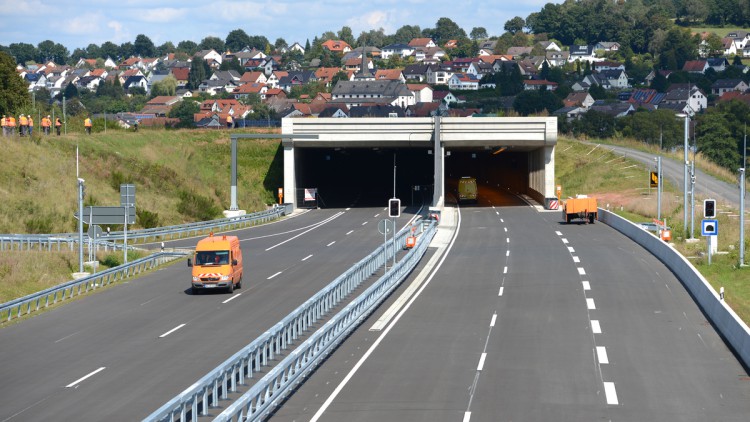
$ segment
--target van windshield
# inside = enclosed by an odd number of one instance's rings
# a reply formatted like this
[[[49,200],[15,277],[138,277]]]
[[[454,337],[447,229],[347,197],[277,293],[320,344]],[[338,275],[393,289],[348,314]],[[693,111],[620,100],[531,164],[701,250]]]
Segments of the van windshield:
[[[229,263],[229,251],[198,251],[195,256],[195,261],[196,265],[210,266],[211,265],[225,265]]]

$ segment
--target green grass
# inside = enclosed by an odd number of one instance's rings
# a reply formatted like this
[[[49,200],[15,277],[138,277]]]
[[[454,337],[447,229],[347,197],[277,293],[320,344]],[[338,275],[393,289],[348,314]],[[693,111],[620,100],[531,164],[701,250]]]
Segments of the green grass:
[[[730,32],[741,30],[750,31],[750,29],[746,28],[736,27],[689,27],[690,31],[694,33],[712,32],[718,35],[723,38]]]

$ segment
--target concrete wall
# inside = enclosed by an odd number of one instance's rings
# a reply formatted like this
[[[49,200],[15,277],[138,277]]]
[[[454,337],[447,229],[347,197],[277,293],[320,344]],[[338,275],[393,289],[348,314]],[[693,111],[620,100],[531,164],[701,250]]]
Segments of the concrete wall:
[[[719,295],[708,282],[693,266],[689,261],[669,245],[643,229],[615,214],[600,208],[599,213],[599,220],[621,232],[642,246],[663,262],[680,280],[702,310],[723,337],[728,345],[732,348],[744,366],[750,369],[750,329],[725,302],[721,300]]]

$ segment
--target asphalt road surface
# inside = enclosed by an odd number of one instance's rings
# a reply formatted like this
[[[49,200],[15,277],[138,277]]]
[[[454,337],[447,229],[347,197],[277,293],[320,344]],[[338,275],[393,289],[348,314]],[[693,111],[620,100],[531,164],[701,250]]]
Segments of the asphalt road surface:
[[[243,288],[231,295],[221,292],[190,295],[190,270],[182,260],[142,277],[133,279],[0,329],[0,381],[0,421],[132,421],[144,418],[250,342],[382,243],[376,224],[386,216],[384,208],[351,208],[313,211],[275,223],[234,232],[241,240],[245,262]],[[177,246],[194,247],[197,239],[172,242]],[[404,212],[396,224],[401,227],[411,218]]]
[[[561,224],[559,212],[540,212],[509,196],[483,193],[479,206],[461,208],[457,237],[436,272],[382,331],[369,331],[375,322],[400,295],[398,291],[369,319],[276,411],[271,421],[465,421],[747,421],[750,414],[750,378],[673,274],[648,252],[605,224]]]

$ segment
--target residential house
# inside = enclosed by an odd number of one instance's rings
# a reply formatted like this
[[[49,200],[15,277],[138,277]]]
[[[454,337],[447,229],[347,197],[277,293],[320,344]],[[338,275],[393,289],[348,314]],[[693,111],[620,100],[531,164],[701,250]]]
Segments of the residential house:
[[[401,69],[378,69],[375,73],[375,80],[395,80],[404,83],[406,82],[406,78],[405,78]]]
[[[455,73],[466,73],[472,63],[482,61],[478,56],[473,58],[459,58],[449,61],[444,62],[443,64],[448,65],[452,67]]]
[[[450,78],[455,72],[453,68],[449,65],[439,64],[441,65],[433,65],[429,66],[425,75],[427,83],[433,85],[447,85]]]
[[[217,70],[212,73],[208,80],[219,80],[239,82],[242,76],[238,72],[234,70],[225,71]]]
[[[550,67],[556,67],[563,66],[568,63],[569,59],[569,51],[552,51],[547,51],[545,54],[545,58],[547,62]]]
[[[272,74],[276,70],[280,68],[280,61],[273,57],[269,57],[262,60],[259,67],[263,69],[265,75],[268,76]]]
[[[552,52],[550,51],[560,52],[562,51],[561,47],[556,43],[553,41],[539,41],[537,44],[541,46],[546,52]]]
[[[278,87],[289,93],[294,86],[305,85],[312,82],[317,82],[314,71],[295,71],[291,72],[288,72],[286,76],[280,78],[279,80]]]
[[[611,61],[605,60],[603,61],[593,63],[591,67],[593,71],[597,71],[598,72],[602,71],[615,70],[620,70],[624,71],[626,66],[622,63]]]
[[[265,102],[268,102],[274,100],[281,99],[285,100],[287,97],[286,92],[279,88],[270,88],[266,90],[265,95]]]
[[[626,89],[630,87],[629,79],[626,72],[622,69],[613,69],[611,70],[603,70],[595,73],[602,77],[607,79],[610,89]]]
[[[436,47],[417,47],[417,50],[410,56],[415,58],[415,61],[420,62],[425,62],[438,63],[442,61],[446,54],[442,48]]]
[[[211,68],[218,68],[221,64],[223,59],[221,54],[212,49],[207,50],[202,50],[197,52],[194,56],[194,58],[202,59],[208,63]]]
[[[450,50],[454,49],[458,47],[458,40],[454,39],[450,39],[444,44],[443,48],[446,50]]]
[[[606,102],[602,100],[598,100],[591,106],[590,110],[592,110],[612,116],[616,118],[624,117],[635,112],[635,109],[631,103],[623,102]]]
[[[323,48],[332,52],[344,54],[352,50],[350,45],[344,41],[340,40],[328,40],[320,44]]]
[[[348,118],[349,109],[343,104],[333,104],[331,105],[327,105],[318,115],[319,118]]]
[[[480,78],[473,74],[463,73],[454,73],[451,77],[448,82],[449,89],[454,90],[478,90]]]
[[[507,55],[512,56],[514,60],[522,57],[531,55],[533,49],[532,47],[518,46],[512,46],[514,47],[509,47],[506,53]]]
[[[393,55],[399,56],[403,58],[411,55],[415,52],[416,48],[406,44],[391,44],[386,46],[381,49],[381,59],[386,60],[390,59]]]
[[[177,87],[184,87],[188,84],[189,74],[190,68],[181,67],[170,68],[170,72],[177,82]]]
[[[523,83],[524,90],[544,90],[553,91],[557,89],[558,83],[550,81],[544,80],[525,80],[521,82]]]
[[[434,48],[438,46],[437,45],[431,38],[415,38],[410,41],[408,45],[412,47],[430,48]]]
[[[706,95],[697,86],[690,84],[672,84],[669,89],[659,107],[662,108],[666,104],[680,104],[685,103],[688,107],[686,112],[691,116],[707,108],[708,102]]]
[[[304,46],[303,46],[297,42],[295,42],[287,49],[290,51],[295,51],[300,53],[303,55],[305,54],[305,50]]]
[[[718,57],[714,58],[707,58],[706,61],[709,67],[715,70],[717,73],[726,70],[730,65],[727,59],[723,57]]]
[[[569,47],[569,61],[572,63],[576,61],[582,62],[586,61],[592,63],[596,61],[600,61],[596,58],[594,46],[590,45],[574,45]]]
[[[132,76],[128,77],[122,85],[125,91],[129,91],[135,88],[142,88],[144,92],[147,92],[148,87],[148,83],[145,77],[141,75]]]
[[[626,101],[632,104],[637,108],[644,108],[653,109],[659,106],[667,94],[658,92],[653,89],[646,89],[640,88],[633,90],[630,94],[629,99]]]
[[[720,96],[727,92],[734,91],[745,92],[749,88],[748,84],[741,79],[719,79],[714,82],[711,87],[711,92],[713,95]]]
[[[433,117],[437,115],[442,115],[447,114],[448,108],[444,103],[436,102],[418,102],[413,105],[408,107],[405,113],[405,117]]]
[[[167,117],[172,107],[183,99],[179,96],[158,96],[148,101],[140,113],[145,114],[152,114],[157,117]]]
[[[750,106],[750,93],[744,93],[737,91],[730,91],[722,95],[717,101],[722,102],[734,100],[737,100],[742,102],[749,106]]]
[[[683,66],[682,70],[689,73],[704,74],[709,67],[707,60],[690,60],[685,62]]]
[[[617,42],[607,42],[601,41],[603,42],[599,42],[594,45],[594,51],[613,52],[618,51],[620,48],[620,44]]]
[[[433,89],[430,85],[426,84],[406,84],[407,88],[414,94],[416,104],[417,103],[433,103]]]
[[[266,75],[262,72],[256,71],[250,71],[246,72],[241,76],[239,81],[242,83],[254,83],[265,84],[268,79]]]
[[[516,62],[520,72],[522,76],[528,79],[535,78],[538,74],[541,66],[534,61],[529,59],[524,59]]]
[[[493,64],[482,61],[477,61],[471,63],[465,73],[474,75],[481,79],[485,75],[494,73],[494,69]]]
[[[346,60],[343,67],[344,71],[350,71],[356,73],[360,72],[362,65],[362,57],[358,58],[353,58]],[[374,70],[374,66],[372,60],[368,58],[366,61],[366,65],[369,71]]]
[[[404,108],[388,104],[371,104],[367,105],[350,107],[349,113],[350,117],[355,118],[369,117],[370,118],[382,118],[405,117]]]
[[[433,102],[443,103],[447,105],[460,103],[460,101],[454,94],[449,91],[433,91]]]
[[[593,105],[595,101],[593,97],[587,92],[571,92],[563,101],[564,107],[579,107],[585,110],[587,110]]]
[[[118,69],[123,70],[134,69],[138,68],[138,64],[142,58],[138,57],[129,57],[121,62],[118,66]]]
[[[268,78],[266,82],[267,85],[272,88],[278,88],[279,86],[280,79],[288,76],[289,72],[285,71],[275,71],[270,75],[268,75]]]
[[[243,99],[249,98],[253,94],[257,94],[261,100],[265,100],[265,95],[268,90],[267,84],[248,82],[236,87],[233,91],[234,98],[238,100]]]
[[[360,81],[339,81],[332,90],[332,102],[343,103],[347,105],[350,109],[355,106],[371,104],[389,104],[403,108],[416,103],[414,93],[407,88],[406,85],[398,81],[388,80]]]
[[[28,91],[31,92],[38,89],[45,88],[46,90],[48,78],[44,73],[27,73],[23,76],[28,85]]]
[[[251,111],[251,107],[240,103],[235,99],[213,99],[203,101],[200,106],[200,111],[194,115],[194,121],[198,122],[206,118],[217,117],[219,122],[223,123],[226,122],[226,117],[231,115],[235,120],[240,119],[244,119]]]
[[[428,70],[431,65],[425,64],[413,64],[411,65],[407,65],[402,72],[406,80],[412,80],[422,82],[426,80],[426,75]]]
[[[341,68],[335,67],[321,67],[315,70],[315,76],[318,82],[325,83],[326,87],[330,87],[334,77],[340,72],[342,72]],[[354,73],[349,71],[349,81]]]
[[[208,79],[202,81],[198,88],[198,92],[207,93],[210,95],[216,95],[222,92],[232,93],[236,87],[240,85],[239,81],[219,79]]]
[[[79,88],[83,88],[87,89],[91,91],[95,91],[103,80],[102,78],[95,76],[86,76],[79,78],[75,85]]]
[[[479,46],[479,51],[478,55],[482,56],[483,55],[494,55],[495,53],[496,48],[497,40],[486,40],[479,43],[478,48]]]
[[[570,122],[574,120],[580,119],[582,115],[586,113],[587,109],[582,107],[573,105],[574,106],[565,106],[559,109],[554,111],[552,114],[556,116],[565,116],[566,121]]]

